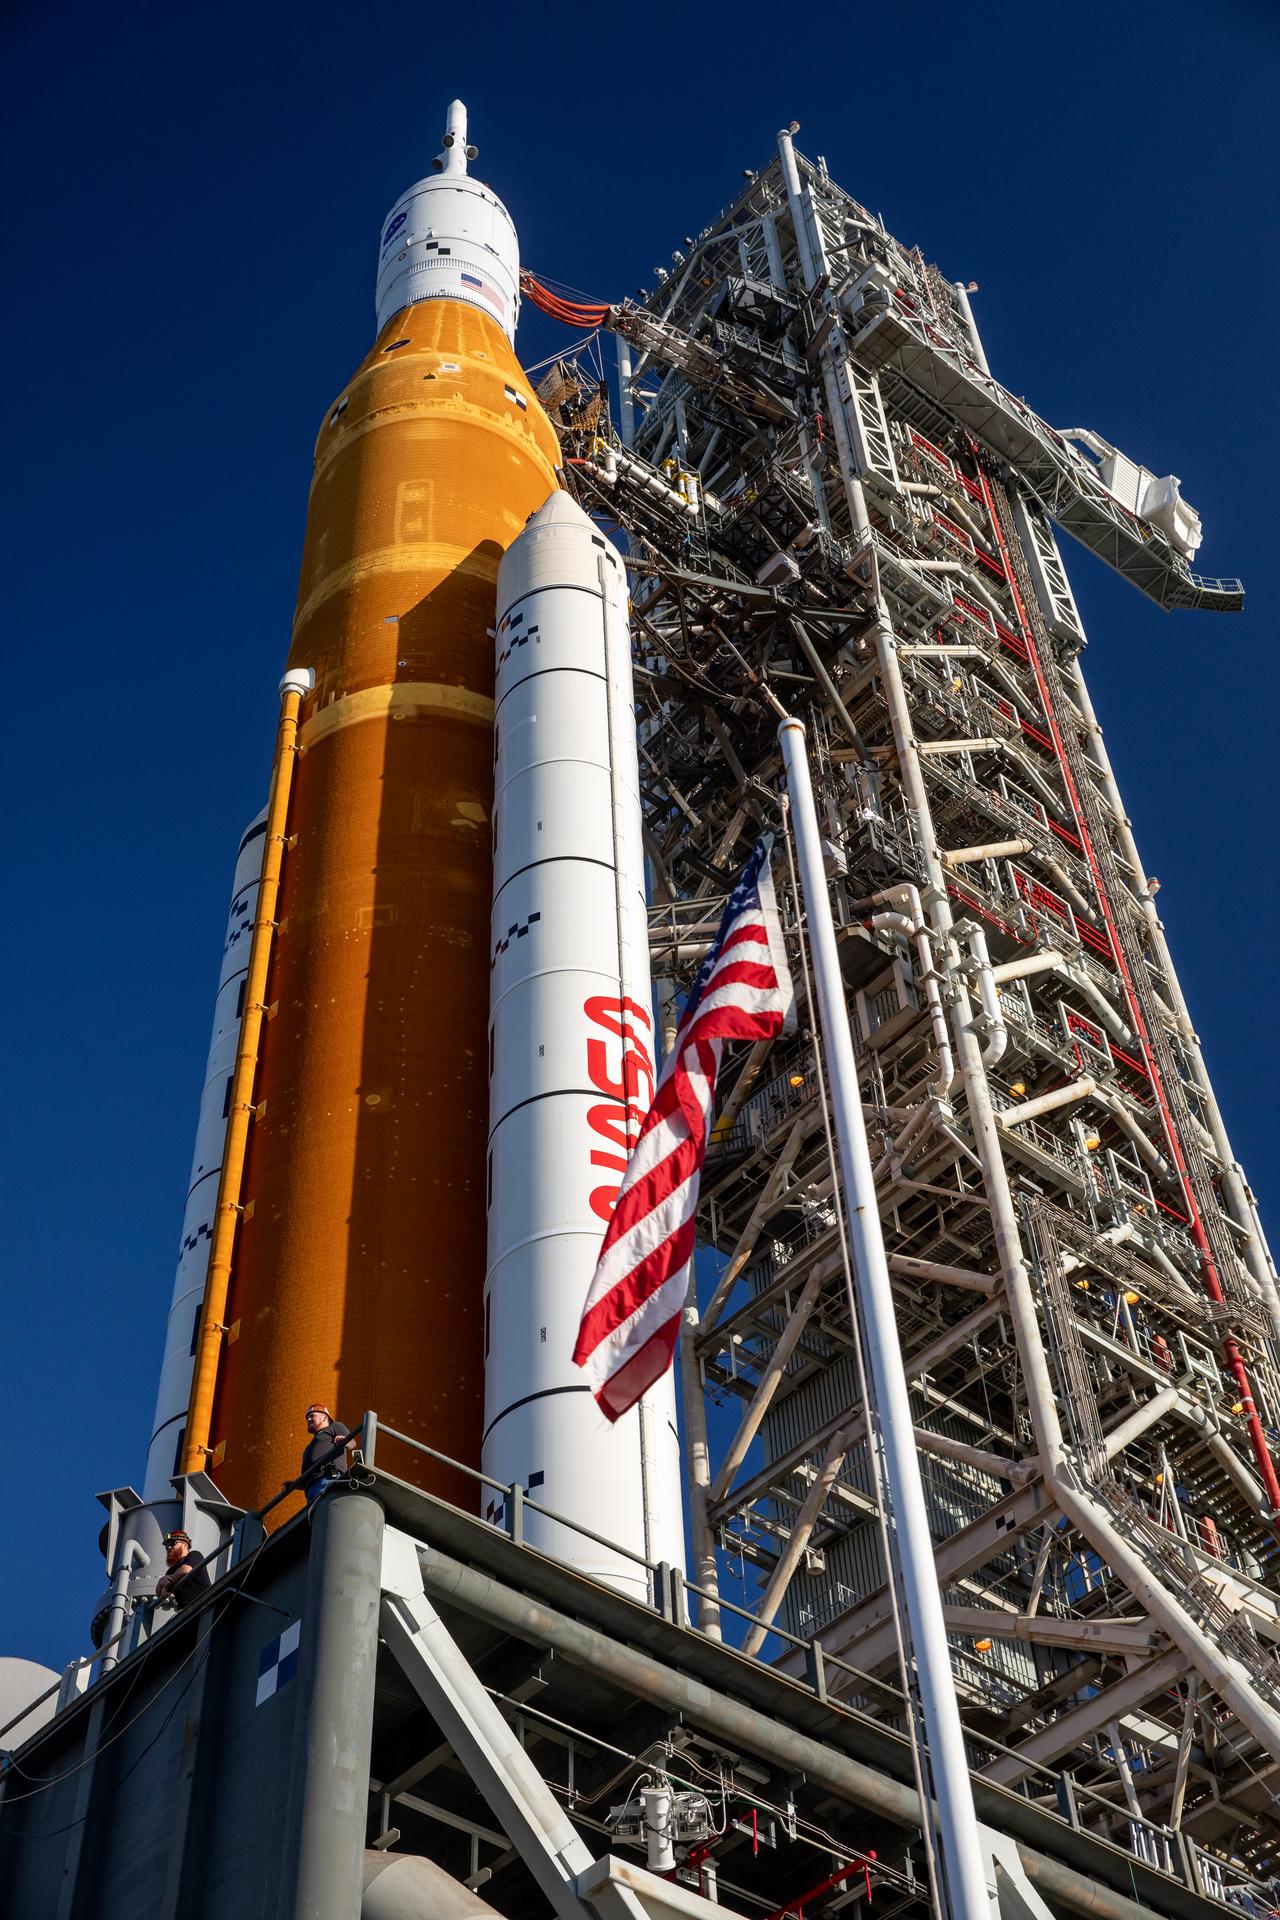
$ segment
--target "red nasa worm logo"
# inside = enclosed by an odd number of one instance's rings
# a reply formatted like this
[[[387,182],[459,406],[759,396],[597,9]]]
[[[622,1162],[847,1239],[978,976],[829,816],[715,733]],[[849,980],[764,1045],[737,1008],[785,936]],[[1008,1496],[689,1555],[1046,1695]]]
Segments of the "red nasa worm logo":
[[[587,1041],[587,1070],[590,1084],[609,1098],[588,1108],[588,1126],[617,1152],[592,1148],[589,1164],[615,1173],[619,1178],[595,1188],[589,1198],[590,1207],[604,1223],[610,1221],[622,1174],[653,1096],[655,1077],[650,1038],[637,1027],[652,1030],[650,1010],[629,998],[591,996],[583,1003],[587,1020],[620,1042],[620,1051],[603,1035],[591,1034]]]

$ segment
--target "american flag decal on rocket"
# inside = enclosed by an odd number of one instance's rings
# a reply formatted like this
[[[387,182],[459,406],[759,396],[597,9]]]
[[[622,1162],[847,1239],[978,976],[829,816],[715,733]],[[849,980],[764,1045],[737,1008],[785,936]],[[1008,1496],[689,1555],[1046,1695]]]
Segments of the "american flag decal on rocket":
[[[680,1315],[687,1297],[695,1239],[695,1217],[724,1042],[765,1040],[781,1032],[793,999],[769,869],[772,835],[758,841],[729,899],[714,942],[694,981],[669,1055],[627,1167],[586,1300],[573,1358],[586,1374],[596,1400],[610,1422],[620,1419],[671,1366]]]

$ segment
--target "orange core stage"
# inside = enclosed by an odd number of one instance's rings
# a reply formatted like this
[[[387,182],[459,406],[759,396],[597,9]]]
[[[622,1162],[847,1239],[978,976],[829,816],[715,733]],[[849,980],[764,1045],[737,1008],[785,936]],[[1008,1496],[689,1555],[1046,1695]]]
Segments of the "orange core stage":
[[[211,1437],[215,1479],[236,1505],[258,1507],[299,1471],[308,1403],[319,1400],[352,1427],[368,1407],[401,1432],[478,1466],[481,1422],[493,722],[495,583],[500,555],[556,485],[557,440],[502,331],[480,308],[434,298],[398,312],[329,414],[318,439],[290,667],[314,669],[315,689],[304,702],[260,1070]],[[391,1469],[432,1485],[429,1462],[398,1448]]]

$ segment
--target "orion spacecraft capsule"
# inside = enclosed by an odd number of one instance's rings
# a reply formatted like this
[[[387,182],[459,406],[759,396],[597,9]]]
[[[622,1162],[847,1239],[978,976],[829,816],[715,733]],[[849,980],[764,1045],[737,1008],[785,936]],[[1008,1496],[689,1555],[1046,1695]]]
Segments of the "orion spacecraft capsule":
[[[558,485],[556,436],[513,353],[520,269],[514,225],[497,197],[467,173],[466,111],[454,102],[436,172],[403,194],[384,223],[377,281],[378,341],[326,416],[317,445],[299,593],[269,805],[242,839],[143,1503],[126,1488],[109,1497],[126,1539],[182,1515],[217,1522],[221,1502],[257,1508],[298,1472],[304,1408],[320,1400],[351,1425],[369,1408],[407,1437],[524,1487],[553,1509],[653,1561],[683,1559],[679,1454],[671,1381],[610,1430],[571,1363],[577,1317],[655,1070],[625,574],[620,555]],[[644,1586],[633,1563],[545,1521],[536,1542],[615,1584]],[[388,1465],[468,1504],[471,1486],[404,1449]]]
[[[621,556],[568,494],[556,493],[534,516],[500,563],[498,583],[490,1030],[489,1265],[485,1291],[485,1472],[646,1559],[682,1562],[683,1533],[678,1431],[670,1372],[625,1419],[608,1426],[571,1359],[581,1311],[623,1172],[654,1091],[655,1055],[626,579]],[[644,1593],[643,1568],[532,1514],[526,1524],[530,1541],[598,1578]]]

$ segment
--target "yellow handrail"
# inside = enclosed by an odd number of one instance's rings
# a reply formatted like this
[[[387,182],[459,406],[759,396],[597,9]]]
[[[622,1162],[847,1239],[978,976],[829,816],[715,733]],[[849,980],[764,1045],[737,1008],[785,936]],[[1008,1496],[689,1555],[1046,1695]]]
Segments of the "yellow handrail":
[[[203,1471],[211,1457],[210,1433],[237,1227],[241,1212],[244,1169],[260,1050],[268,973],[274,937],[290,795],[297,754],[298,719],[302,698],[301,675],[289,673],[282,685],[280,719],[276,738],[258,896],[250,948],[242,1018],[228,1106],[228,1118],[188,1408],[181,1472]]]

